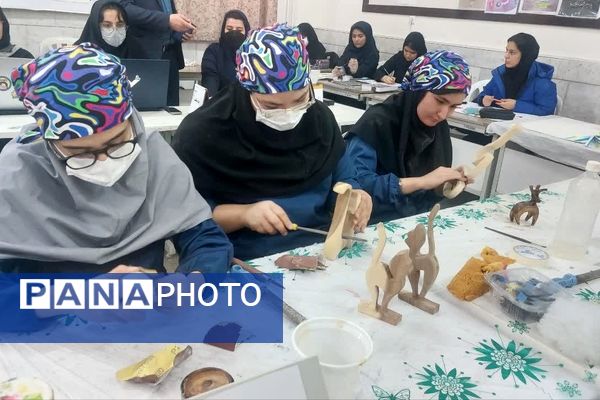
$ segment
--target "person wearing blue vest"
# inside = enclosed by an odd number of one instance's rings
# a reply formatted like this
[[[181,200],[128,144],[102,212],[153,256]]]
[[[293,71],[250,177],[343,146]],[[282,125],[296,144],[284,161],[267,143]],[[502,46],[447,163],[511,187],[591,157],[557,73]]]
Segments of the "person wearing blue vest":
[[[195,31],[195,26],[189,18],[177,12],[173,0],[119,0],[127,14],[129,21],[129,28],[127,34],[129,53],[129,58],[140,59],[164,59],[170,62],[168,91],[167,100],[168,105],[179,105],[179,70],[185,66],[182,48],[182,41],[187,41],[191,39]]]
[[[542,116],[547,115],[552,115],[555,111],[557,103],[557,92],[556,85],[552,80],[554,69],[551,65],[535,61],[539,54],[540,46],[532,35],[525,33],[518,33],[508,39],[505,54],[505,63],[492,71],[492,79],[484,88],[475,101],[483,106],[496,106],[516,112]]]
[[[238,81],[217,93],[206,105],[187,116],[178,128],[173,145],[176,152],[192,173],[196,188],[214,209],[214,219],[228,235],[234,246],[234,253],[237,258],[247,260],[276,253],[321,241],[324,237],[293,230],[292,223],[327,230],[331,222],[336,195],[331,189],[338,182],[345,182],[359,190],[355,170],[348,157],[340,130],[331,110],[321,102],[316,100],[309,81],[309,59],[305,40],[296,28],[283,24],[252,31],[238,51],[237,58]],[[371,199],[367,193],[360,189],[361,204],[353,219],[355,231],[364,230],[371,212]]]

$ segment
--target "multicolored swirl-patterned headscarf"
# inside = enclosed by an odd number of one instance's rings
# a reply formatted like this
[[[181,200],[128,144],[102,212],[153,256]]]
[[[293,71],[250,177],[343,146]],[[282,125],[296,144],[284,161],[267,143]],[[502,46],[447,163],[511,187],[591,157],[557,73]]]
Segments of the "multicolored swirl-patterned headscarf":
[[[252,31],[239,49],[236,56],[237,72],[237,77],[242,86],[248,91],[269,94],[285,92],[304,88],[309,82],[309,59],[306,39],[302,37],[297,27],[291,27],[286,24],[276,24],[276,25]]]
[[[125,68],[116,57],[106,53],[92,43],[83,43],[76,46],[71,46],[54,50],[13,70],[11,77],[17,95],[24,104],[29,114],[35,118],[39,129],[21,136],[20,141],[29,141],[39,136],[49,140],[66,140],[79,138],[106,131],[128,119],[132,113],[131,88],[125,72]]]
[[[471,78],[467,62],[459,54],[444,50],[429,52],[418,58],[412,63],[407,72],[401,85],[402,90],[418,91],[451,90],[461,91],[466,94],[469,92],[471,85]]]

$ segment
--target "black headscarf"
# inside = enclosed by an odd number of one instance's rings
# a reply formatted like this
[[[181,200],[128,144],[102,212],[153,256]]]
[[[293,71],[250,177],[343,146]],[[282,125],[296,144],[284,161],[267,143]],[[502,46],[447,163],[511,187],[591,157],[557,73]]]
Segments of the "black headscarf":
[[[93,43],[100,47],[106,52],[121,58],[127,58],[127,39],[118,47],[112,46],[105,42],[101,34],[100,24],[103,19],[103,13],[108,6],[118,9],[124,21],[128,26],[128,19],[126,11],[121,5],[118,0],[97,0],[93,5],[86,23],[80,37],[75,43],[76,44],[87,42]]]
[[[357,59],[360,65],[366,60],[375,58],[379,59],[379,52],[376,45],[371,25],[364,21],[359,21],[352,25],[349,35],[349,41],[340,59],[340,64],[343,66],[347,65],[350,59],[353,58]],[[364,33],[366,37],[366,42],[364,46],[360,48],[357,48],[352,41],[352,32],[357,29]]]
[[[394,58],[395,62],[393,67],[395,79],[397,83],[402,83],[402,81],[406,72],[414,60],[410,61],[405,59],[403,51],[405,47],[408,47],[417,53],[417,58],[421,56],[427,52],[427,49],[423,35],[419,32],[411,32],[406,37],[401,49]],[[377,81],[381,79],[381,77],[376,77]]]
[[[322,43],[320,42],[316,33],[313,27],[308,23],[302,23],[297,26],[301,34],[308,40],[308,44],[307,48],[311,64],[314,64],[316,60],[321,60],[327,58],[326,54],[326,50]]]
[[[2,38],[0,41],[0,49],[3,49],[11,45],[10,30],[10,25],[1,7],[0,8],[0,19],[2,22]]]
[[[530,69],[533,63],[538,57],[540,48],[536,40],[532,35],[525,33],[518,33],[508,39],[508,42],[514,42],[521,53],[521,59],[518,65],[513,68],[506,68],[506,72],[501,76],[505,87],[505,94],[507,99],[517,99],[521,91],[524,87],[527,81]]]
[[[250,30],[250,24],[245,14],[239,10],[230,10],[224,16],[221,28],[219,43],[224,55],[229,59],[235,59],[235,55],[237,50],[242,43],[244,39],[248,34]],[[238,33],[230,32],[226,34],[225,31],[226,22],[229,18],[243,21],[245,32],[242,36]]]
[[[219,203],[246,203],[261,198],[295,195],[303,192],[317,185],[332,173],[346,149],[334,116],[326,106],[319,102],[310,107],[297,127],[291,131],[279,132],[255,121],[255,112],[250,99],[250,93],[238,84],[234,84],[221,91],[204,106],[186,117],[177,130],[173,145],[176,152],[192,173],[197,190],[206,198]]]
[[[447,121],[442,121],[434,127],[428,127],[421,122],[417,115],[417,106],[427,92],[423,91],[405,91],[389,98],[384,102],[370,108],[350,131],[362,139],[377,151],[378,168],[387,173],[392,173],[401,178],[422,176],[441,166],[451,167],[452,161],[452,148]]]

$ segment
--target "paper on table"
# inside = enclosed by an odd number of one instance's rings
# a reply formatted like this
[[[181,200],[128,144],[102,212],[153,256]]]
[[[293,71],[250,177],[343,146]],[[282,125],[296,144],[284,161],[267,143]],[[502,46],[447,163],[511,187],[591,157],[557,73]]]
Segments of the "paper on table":
[[[523,128],[529,130],[538,132],[558,138],[575,141],[583,136],[590,136],[600,134],[600,125],[589,123],[568,118],[551,116],[553,117],[538,118],[529,120],[522,122]]]
[[[206,98],[207,93],[207,89],[199,84],[195,84],[192,99],[190,105],[190,109],[189,111],[190,113],[194,111],[202,106]]]

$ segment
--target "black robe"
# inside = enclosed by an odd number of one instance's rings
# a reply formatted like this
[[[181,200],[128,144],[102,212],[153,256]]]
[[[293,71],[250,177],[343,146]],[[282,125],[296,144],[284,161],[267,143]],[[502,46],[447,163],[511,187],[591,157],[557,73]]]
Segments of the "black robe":
[[[204,106],[186,117],[179,127],[174,138],[173,148],[192,173],[197,190],[206,198],[218,204],[233,203],[244,204],[260,197],[274,197],[299,194],[319,184],[334,171],[345,150],[344,142],[333,114],[323,103],[317,102],[308,109],[298,126],[292,130],[284,132],[276,131],[255,120],[255,112],[250,99],[250,93],[236,83],[221,91]]]

